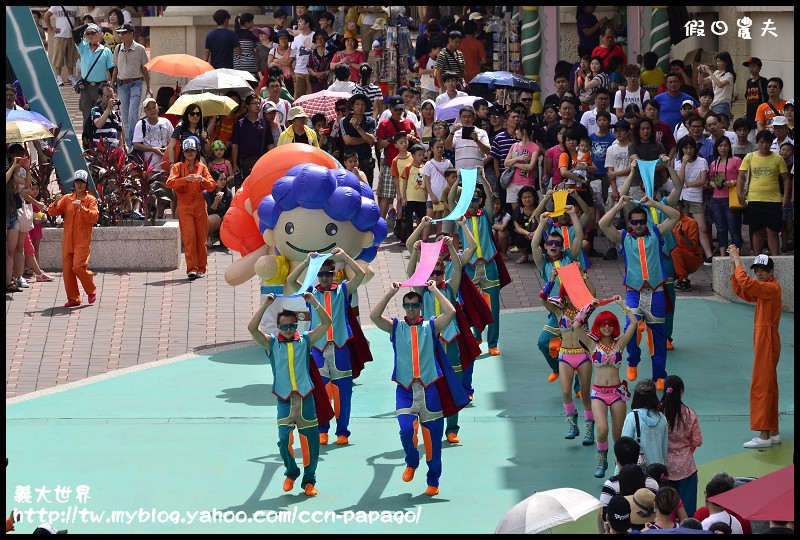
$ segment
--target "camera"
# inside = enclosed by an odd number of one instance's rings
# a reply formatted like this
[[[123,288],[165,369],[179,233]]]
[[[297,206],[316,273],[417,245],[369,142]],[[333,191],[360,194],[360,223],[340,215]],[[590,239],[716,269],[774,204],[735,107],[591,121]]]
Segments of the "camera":
[[[116,106],[120,106],[121,104],[121,100],[117,99],[115,100],[113,100],[112,103]]]

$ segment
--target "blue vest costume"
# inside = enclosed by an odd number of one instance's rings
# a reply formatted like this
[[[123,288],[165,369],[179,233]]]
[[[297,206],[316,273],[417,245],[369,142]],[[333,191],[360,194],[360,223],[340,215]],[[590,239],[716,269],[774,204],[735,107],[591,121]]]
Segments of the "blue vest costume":
[[[403,320],[393,319],[394,328],[391,336],[394,352],[394,367],[391,379],[404,388],[409,389],[414,379],[419,379],[423,386],[428,387],[443,375],[434,358],[433,339],[435,335],[434,318],[412,325]],[[398,363],[398,358],[409,359]]]
[[[332,324],[327,334],[314,343],[314,348],[319,351],[323,350],[328,341],[333,341],[337,349],[341,349],[352,336],[352,331],[347,320],[348,294],[347,287],[348,281],[338,284],[334,283],[329,290],[323,290],[320,286],[309,288],[317,300],[321,304],[332,319]],[[310,308],[310,329],[315,328],[320,322],[316,310]]]
[[[296,339],[292,341],[284,340],[271,334],[270,335],[272,345],[271,350],[267,353],[273,373],[273,394],[283,400],[287,400],[292,392],[297,392],[304,398],[312,391],[313,385],[309,375],[310,343],[307,331],[300,335],[296,333]]]
[[[676,300],[677,299],[674,284],[674,266],[671,255],[672,250],[677,246],[677,240],[672,230],[661,236],[665,242],[662,250],[663,256],[663,266],[666,276],[666,280],[665,289],[669,300],[665,320],[665,331],[667,339],[671,341],[673,332]],[[657,225],[666,220],[667,216],[660,210],[653,208],[649,208],[648,217],[648,222]],[[663,197],[660,202],[665,205],[668,205],[667,197]]]
[[[656,226],[648,226],[649,233],[639,237],[635,237],[625,230],[621,231],[623,249],[626,271],[623,282],[626,286],[638,292],[647,284],[654,290],[659,288],[667,278],[662,265],[663,240]]]
[[[424,318],[437,317],[442,314],[442,310],[438,300],[430,291],[424,289],[422,293],[422,314]],[[454,318],[443,331],[439,334],[448,344],[453,342],[457,337],[459,333],[459,329],[454,316]],[[445,288],[440,289],[446,298],[455,306],[456,298],[451,288],[449,283],[446,283]]]

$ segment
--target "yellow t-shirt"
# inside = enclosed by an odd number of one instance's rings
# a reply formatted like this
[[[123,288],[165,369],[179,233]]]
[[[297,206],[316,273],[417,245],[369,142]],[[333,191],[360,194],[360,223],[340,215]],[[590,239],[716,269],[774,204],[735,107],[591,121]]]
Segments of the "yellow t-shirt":
[[[425,186],[423,172],[423,166],[416,167],[412,164],[408,164],[405,169],[402,176],[407,181],[406,186],[406,200],[412,202],[427,202],[427,193]]]
[[[757,151],[746,155],[740,167],[740,171],[750,171],[750,178],[747,198],[748,202],[782,202],[779,184],[784,181],[779,175],[788,171],[785,161],[777,154],[773,152],[768,157],[760,156]],[[752,157],[752,168],[750,163]]]
[[[646,70],[641,72],[640,77],[641,85],[651,87],[659,87],[660,85],[665,83],[665,75],[663,71],[658,67],[653,70]]]

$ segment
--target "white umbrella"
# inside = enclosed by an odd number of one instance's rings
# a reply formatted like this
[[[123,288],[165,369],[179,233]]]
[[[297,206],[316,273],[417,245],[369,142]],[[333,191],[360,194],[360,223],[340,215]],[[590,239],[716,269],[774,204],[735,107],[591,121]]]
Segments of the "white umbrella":
[[[567,522],[574,521],[586,514],[603,506],[599,499],[583,491],[572,488],[559,488],[536,493],[517,504],[507,512],[495,530],[495,534],[533,534]]]
[[[212,70],[195,77],[184,86],[183,92],[188,94],[199,93],[210,91],[223,91],[234,90],[238,92],[247,91],[252,92],[252,88],[248,82],[241,77],[228,73],[220,72],[220,70]]]
[[[460,108],[464,106],[473,106],[474,102],[481,98],[474,96],[468,96],[461,96],[454,98],[443,105],[439,107],[436,107],[435,116],[436,120],[453,120],[458,118]]]
[[[259,82],[257,78],[251,73],[243,70],[232,69],[228,68],[219,68],[212,71],[240,77],[246,81]]]

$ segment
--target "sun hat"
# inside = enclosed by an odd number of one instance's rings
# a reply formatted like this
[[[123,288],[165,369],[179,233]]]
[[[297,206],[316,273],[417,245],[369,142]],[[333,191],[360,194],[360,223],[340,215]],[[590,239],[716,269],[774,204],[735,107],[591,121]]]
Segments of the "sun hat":
[[[770,121],[768,125],[775,126],[788,126],[788,119],[784,116],[774,116]]]
[[[309,118],[308,114],[304,110],[301,106],[295,106],[290,109],[287,117],[287,121],[292,121],[297,118]]]
[[[654,521],[656,516],[654,507],[655,503],[655,495],[649,488],[639,488],[633,495],[624,497],[629,502],[631,510],[630,517],[630,523],[637,525],[642,525]]]

